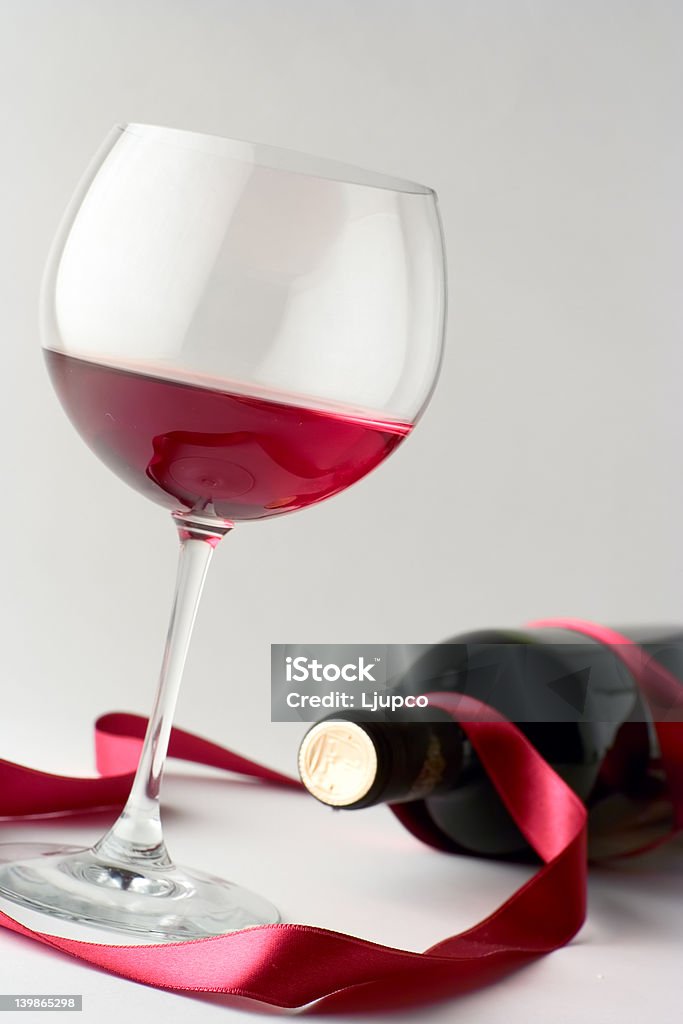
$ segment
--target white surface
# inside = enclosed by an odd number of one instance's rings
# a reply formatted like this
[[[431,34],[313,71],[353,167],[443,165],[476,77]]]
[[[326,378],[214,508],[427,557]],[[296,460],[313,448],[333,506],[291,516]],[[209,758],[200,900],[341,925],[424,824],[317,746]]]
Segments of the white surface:
[[[444,374],[429,412],[405,446],[369,479],[318,508],[235,532],[214,559],[177,722],[291,772],[300,727],[269,725],[269,643],[430,642],[472,627],[515,624],[539,615],[573,614],[615,623],[683,620],[680,294],[683,64],[679,61],[683,8],[674,2],[485,0],[287,0],[3,0],[0,10],[0,142],[4,167],[0,200],[0,303],[4,339],[0,395],[4,497],[0,754],[52,770],[91,771],[91,720],[105,709],[148,711],[169,608],[175,556],[173,530],[162,512],[121,485],[79,442],[51,392],[38,349],[37,310],[41,267],[65,202],[110,125],[127,120],[166,124],[297,148],[428,183],[440,194],[451,274],[450,326]],[[308,801],[233,787],[171,780],[167,786],[169,838],[178,858],[230,873],[280,902],[288,915],[393,941],[432,940],[483,915],[510,889],[514,870],[443,858],[419,847],[382,811],[339,823]],[[515,974],[497,988],[406,1015],[415,1020],[539,1021],[636,1024],[646,1014],[664,1023],[678,1019],[681,847],[593,880],[591,921],[576,944]],[[0,931],[0,989],[83,990],[90,1019],[239,1019],[237,1011],[146,989],[82,967]],[[282,815],[292,804],[302,828],[278,828],[278,843],[261,842],[266,807]],[[41,835],[89,837],[98,827],[42,826]],[[435,894],[443,879],[452,879],[453,907],[445,911]]]
[[[180,774],[175,766],[166,781],[166,832],[170,850],[179,863],[198,866],[261,891],[279,906],[285,919],[346,931],[376,941],[418,950],[471,925],[488,914],[532,873],[530,867],[498,864],[436,853],[410,836],[384,807],[356,814],[329,811],[298,793],[230,780],[216,772]],[[664,1024],[679,1022],[678,977],[681,952],[680,873],[683,845],[680,841],[654,855],[591,871],[589,920],[572,944],[513,973],[494,987],[448,1002],[403,1013],[378,1014],[377,1021],[400,1019],[445,1022],[458,1013],[474,1024],[521,1020],[531,1024],[575,1024],[579,1020],[607,1024],[642,1021],[645,991],[652,1019]],[[157,991],[102,973],[0,929],[0,992],[83,993],[85,1021],[113,1021],[128,1016],[136,1022],[155,1016],[170,1022],[256,1020],[255,1013],[234,999],[209,1002],[195,997]],[[72,822],[55,820],[42,826],[3,826],[3,838],[88,844],[111,821],[111,815],[98,814]],[[355,1018],[335,1015],[329,1019],[350,1021]]]

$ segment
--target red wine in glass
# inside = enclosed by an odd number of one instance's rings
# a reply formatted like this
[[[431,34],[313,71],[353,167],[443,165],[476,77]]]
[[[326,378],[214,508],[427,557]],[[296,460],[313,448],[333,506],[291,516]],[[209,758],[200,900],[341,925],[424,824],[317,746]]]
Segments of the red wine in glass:
[[[54,387],[73,424],[99,458],[134,488],[167,507],[206,510],[231,521],[261,519],[308,506],[348,487],[377,466],[411,431],[410,423],[368,418],[344,412],[320,410],[271,399],[182,382],[84,360],[46,349],[45,356]]]

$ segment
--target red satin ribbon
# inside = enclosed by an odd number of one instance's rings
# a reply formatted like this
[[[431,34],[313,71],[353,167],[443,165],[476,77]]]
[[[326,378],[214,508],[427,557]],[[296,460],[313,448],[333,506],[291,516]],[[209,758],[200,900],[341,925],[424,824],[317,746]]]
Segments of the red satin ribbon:
[[[106,945],[60,938],[27,928],[0,911],[0,924],[110,972],[160,988],[243,996],[281,1007],[298,1007],[315,1003],[314,1010],[356,1010],[421,1003],[481,986],[529,959],[566,944],[582,925],[585,914],[586,872],[586,813],[583,804],[513,725],[490,713],[487,720],[467,721],[474,709],[482,720],[481,707],[457,695],[432,694],[432,702],[459,720],[516,823],[543,862],[538,872],[497,910],[473,928],[447,938],[421,954],[390,947],[331,931],[293,923],[257,927],[215,938],[151,946]],[[97,778],[86,779],[52,775],[0,760],[0,814],[13,816],[123,804],[128,793],[147,720],[131,714],[109,714],[96,723]],[[300,786],[295,780],[259,765],[206,740],[175,728],[170,741],[169,756],[222,768],[281,785]]]

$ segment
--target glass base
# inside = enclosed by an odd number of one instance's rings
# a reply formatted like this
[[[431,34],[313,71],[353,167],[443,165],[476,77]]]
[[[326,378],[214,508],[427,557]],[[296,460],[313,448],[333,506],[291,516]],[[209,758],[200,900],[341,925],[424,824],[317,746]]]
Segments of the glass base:
[[[258,925],[277,923],[280,919],[278,911],[267,901],[250,891],[213,876],[178,866],[132,868],[106,863],[89,848],[26,843],[0,845],[0,898],[32,911],[31,920],[22,919],[22,923],[59,936],[95,941],[93,929],[106,931],[109,936],[99,936],[99,941],[116,941],[116,933],[126,937],[126,945],[136,936],[139,944],[181,941],[216,936]]]

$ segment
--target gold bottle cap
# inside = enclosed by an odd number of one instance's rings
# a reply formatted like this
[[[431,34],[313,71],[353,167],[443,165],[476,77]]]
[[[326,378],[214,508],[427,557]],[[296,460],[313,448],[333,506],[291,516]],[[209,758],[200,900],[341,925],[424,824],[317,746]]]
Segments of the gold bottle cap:
[[[327,720],[317,724],[304,737],[299,752],[298,765],[302,782],[312,795],[325,804],[336,807],[350,806],[364,797],[370,789],[376,777],[378,764],[376,749],[368,733],[356,723],[342,720]]]

